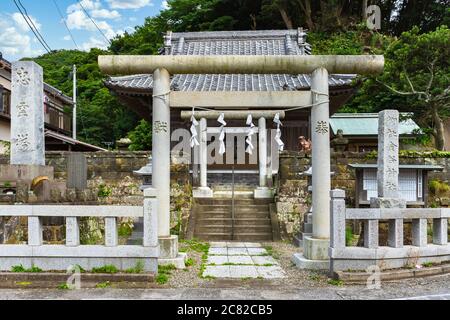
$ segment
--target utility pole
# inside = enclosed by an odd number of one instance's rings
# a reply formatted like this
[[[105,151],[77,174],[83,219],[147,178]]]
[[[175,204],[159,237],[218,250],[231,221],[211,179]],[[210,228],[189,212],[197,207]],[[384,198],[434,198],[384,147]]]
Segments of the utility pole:
[[[77,139],[77,69],[76,65],[73,65],[73,114],[72,131],[72,135],[73,139]]]

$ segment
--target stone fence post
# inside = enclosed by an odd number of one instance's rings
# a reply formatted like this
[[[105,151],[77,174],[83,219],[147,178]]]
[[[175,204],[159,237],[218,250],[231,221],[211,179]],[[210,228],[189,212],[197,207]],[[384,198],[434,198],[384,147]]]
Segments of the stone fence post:
[[[158,209],[157,190],[154,188],[145,188],[144,191],[144,196],[143,215],[144,215],[143,222],[143,245],[147,247],[154,247],[158,245]]]
[[[331,196],[330,205],[330,219],[331,223],[330,226],[331,232],[330,247],[338,249],[341,248],[345,248],[346,244],[346,220],[345,191],[340,189],[335,189],[330,191],[330,198]]]

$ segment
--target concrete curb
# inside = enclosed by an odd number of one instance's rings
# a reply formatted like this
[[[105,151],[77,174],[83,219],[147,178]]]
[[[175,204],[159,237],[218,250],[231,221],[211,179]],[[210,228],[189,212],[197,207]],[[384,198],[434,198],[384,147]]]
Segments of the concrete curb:
[[[380,277],[380,281],[393,281],[412,278],[420,278],[430,276],[441,275],[450,273],[450,264],[443,265],[430,267],[424,267],[420,269],[412,269],[390,270],[385,271],[381,272]],[[357,284],[366,283],[369,277],[373,277],[373,273],[362,272],[358,272],[336,271],[334,277],[336,279],[341,280],[345,283],[352,284]]]
[[[0,272],[0,289],[11,288],[56,288],[67,281],[71,274],[56,272],[27,273]],[[129,288],[145,288],[154,287],[155,285],[154,281],[155,277],[155,273],[129,274],[120,273],[112,274],[82,273],[80,277],[81,287],[86,288],[95,288],[98,283],[102,283],[109,282],[112,287]]]

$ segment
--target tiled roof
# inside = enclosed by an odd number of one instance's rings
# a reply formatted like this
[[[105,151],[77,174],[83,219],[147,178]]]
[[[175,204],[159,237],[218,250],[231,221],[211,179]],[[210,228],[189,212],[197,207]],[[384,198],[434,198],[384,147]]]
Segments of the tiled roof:
[[[161,54],[182,55],[311,55],[311,46],[305,41],[306,35],[302,30],[266,30],[264,31],[233,31],[173,33],[165,37],[165,46],[161,50]],[[274,91],[306,89],[310,87],[310,75],[285,74],[277,75],[269,74],[265,75],[237,74],[230,75],[218,74],[209,75],[203,74],[175,75],[172,79],[172,89],[182,91]],[[138,75],[119,77],[111,77],[105,82],[108,87],[125,93],[131,91],[150,94],[153,86],[153,80],[152,75]],[[328,82],[331,87],[350,85],[355,75],[331,75]]]

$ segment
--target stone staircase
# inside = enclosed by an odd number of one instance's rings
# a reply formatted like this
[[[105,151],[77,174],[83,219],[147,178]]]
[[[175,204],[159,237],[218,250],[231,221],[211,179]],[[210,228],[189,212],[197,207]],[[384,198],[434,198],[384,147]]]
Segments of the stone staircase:
[[[194,220],[194,237],[207,241],[217,241],[230,240],[245,241],[249,242],[254,241],[273,241],[271,216],[270,215],[270,206],[273,201],[272,199],[264,200],[258,199],[254,199],[245,193],[241,194],[235,194],[235,206],[234,221],[232,218],[232,199],[225,197],[222,193],[220,198],[202,199],[198,199],[193,209]]]

